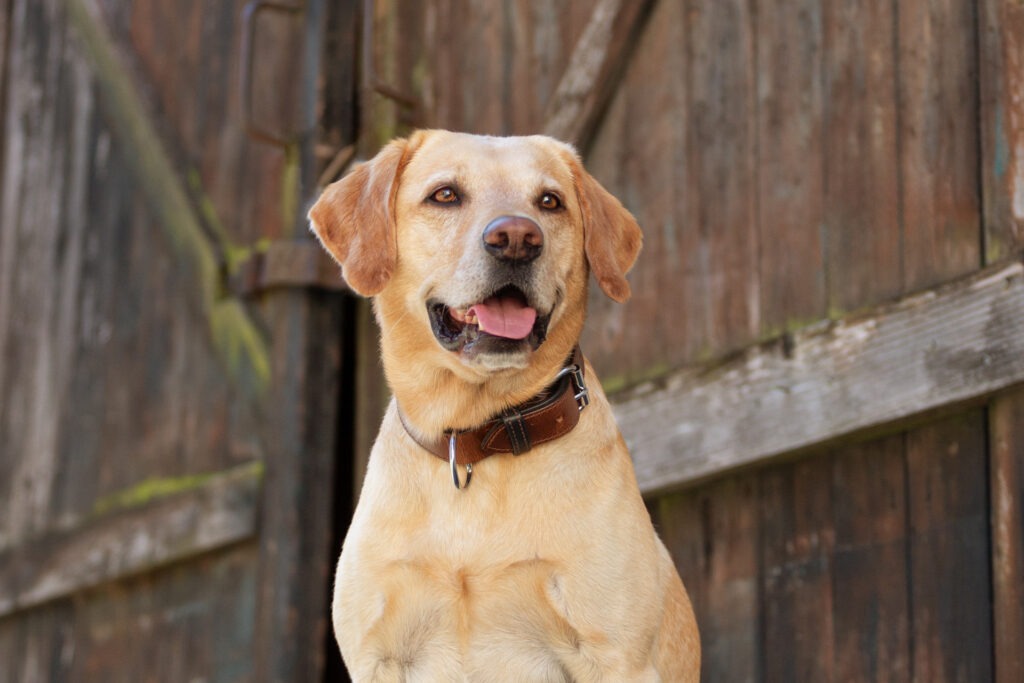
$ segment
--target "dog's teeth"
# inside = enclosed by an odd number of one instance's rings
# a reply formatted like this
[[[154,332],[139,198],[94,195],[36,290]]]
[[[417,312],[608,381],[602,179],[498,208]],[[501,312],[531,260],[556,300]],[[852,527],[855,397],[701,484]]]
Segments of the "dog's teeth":
[[[464,318],[464,322],[468,324],[478,324],[478,319],[476,313],[471,310],[466,313]]]

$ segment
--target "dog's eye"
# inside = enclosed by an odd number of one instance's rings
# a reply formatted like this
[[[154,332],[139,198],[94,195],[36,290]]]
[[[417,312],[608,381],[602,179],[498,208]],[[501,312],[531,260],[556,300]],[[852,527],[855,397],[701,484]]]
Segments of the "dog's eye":
[[[455,190],[451,186],[446,186],[436,190],[429,198],[431,202],[442,204],[451,204],[458,203],[460,199]]]
[[[540,208],[550,211],[556,210],[562,207],[562,203],[558,196],[553,193],[548,192],[543,194],[539,201]]]

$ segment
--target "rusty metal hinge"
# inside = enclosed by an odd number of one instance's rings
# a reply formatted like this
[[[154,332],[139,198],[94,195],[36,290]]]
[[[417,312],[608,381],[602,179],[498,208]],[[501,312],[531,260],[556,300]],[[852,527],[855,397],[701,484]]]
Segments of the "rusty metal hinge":
[[[238,296],[249,297],[271,290],[283,288],[309,288],[333,291],[351,291],[343,279],[339,265],[326,253],[319,243],[312,240],[281,240],[268,243],[236,264],[227,278],[228,290]]]

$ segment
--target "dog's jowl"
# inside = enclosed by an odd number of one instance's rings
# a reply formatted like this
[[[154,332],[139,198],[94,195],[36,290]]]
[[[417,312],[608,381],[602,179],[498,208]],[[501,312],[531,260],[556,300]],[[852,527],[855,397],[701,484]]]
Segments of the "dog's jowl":
[[[340,264],[351,289],[373,298],[386,374],[393,397],[370,457],[361,495],[337,568],[333,607],[334,630],[349,672],[355,681],[697,681],[700,643],[689,600],[667,551],[655,533],[637,486],[631,460],[600,385],[578,344],[584,322],[589,274],[609,297],[621,303],[631,295],[626,276],[641,247],[641,231],[630,213],[585,171],[572,147],[546,137],[483,137],[439,131],[421,131],[394,143],[326,189],[309,213],[315,233]]]

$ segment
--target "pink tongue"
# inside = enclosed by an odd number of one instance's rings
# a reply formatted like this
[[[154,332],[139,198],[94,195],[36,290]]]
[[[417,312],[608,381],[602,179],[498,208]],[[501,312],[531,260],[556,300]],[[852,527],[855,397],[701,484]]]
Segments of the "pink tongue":
[[[522,339],[528,336],[531,332],[536,319],[536,311],[514,298],[506,298],[492,297],[479,304],[473,306],[467,311],[475,314],[481,331],[496,336],[511,339]]]

